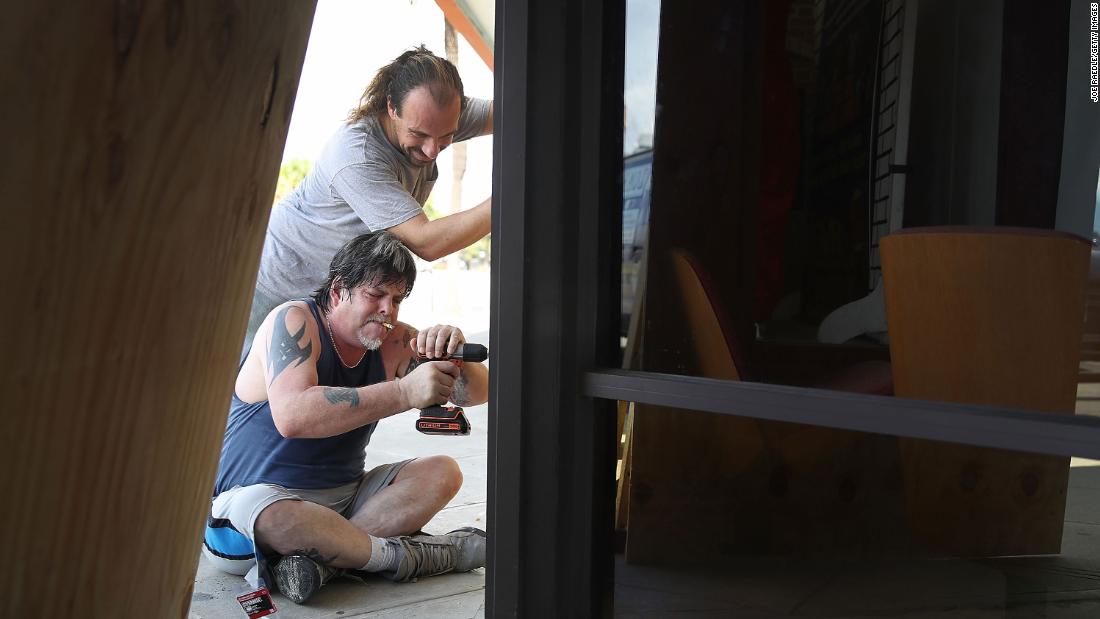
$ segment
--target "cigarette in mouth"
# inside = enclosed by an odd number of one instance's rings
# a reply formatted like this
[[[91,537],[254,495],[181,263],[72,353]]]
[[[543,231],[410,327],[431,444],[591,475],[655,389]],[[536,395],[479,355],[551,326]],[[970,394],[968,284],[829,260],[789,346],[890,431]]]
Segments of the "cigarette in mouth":
[[[395,326],[391,323],[382,322],[381,324],[388,330],[392,330]]]

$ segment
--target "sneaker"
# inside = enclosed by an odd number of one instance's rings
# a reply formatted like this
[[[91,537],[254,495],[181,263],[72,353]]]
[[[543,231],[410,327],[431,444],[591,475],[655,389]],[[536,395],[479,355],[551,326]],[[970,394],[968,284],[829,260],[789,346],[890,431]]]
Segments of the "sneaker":
[[[383,572],[384,576],[398,582],[405,582],[426,576],[432,576],[447,573],[452,571],[463,572],[484,566],[486,553],[486,535],[483,530],[469,527],[457,529],[441,536],[431,536],[425,535],[388,538],[387,542],[396,546],[398,566],[393,572]]]
[[[271,569],[272,575],[277,588],[285,597],[298,604],[302,604],[320,589],[322,585],[338,574],[339,570],[321,564],[303,555],[289,555],[281,558]]]
[[[454,572],[465,572],[485,566],[486,558],[487,535],[485,531],[472,527],[464,527],[452,531],[446,534],[458,548],[458,557]]]

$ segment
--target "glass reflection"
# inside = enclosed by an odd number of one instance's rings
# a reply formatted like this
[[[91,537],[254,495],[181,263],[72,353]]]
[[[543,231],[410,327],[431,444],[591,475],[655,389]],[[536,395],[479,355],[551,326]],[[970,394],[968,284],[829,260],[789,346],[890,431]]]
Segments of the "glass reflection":
[[[1063,184],[1095,184],[1058,162],[1066,126],[1100,139],[1100,124],[1067,105],[1065,21],[994,0],[971,3],[921,2],[918,20],[913,0],[780,0],[757,3],[699,2],[662,5],[628,0],[624,128],[623,280],[622,339],[625,366],[651,371],[1020,408],[1052,414],[1100,414],[1100,269],[1095,269],[1089,230],[1055,223],[1094,220],[1093,200],[1058,200]],[[636,405],[620,418],[623,437],[616,521],[626,540],[615,571],[617,616],[898,616],[909,617],[1100,616],[1100,517],[1100,467],[1091,462],[779,423]],[[650,82],[631,71],[648,58],[657,67]],[[697,533],[690,548],[667,541],[685,530]]]
[[[621,336],[625,366],[654,371],[886,394],[895,393],[886,302],[891,283],[884,280],[882,238],[919,228],[946,226],[1011,233],[1008,227],[1054,230],[1056,221],[1090,222],[1058,227],[1087,241],[1095,208],[1091,200],[1059,200],[1067,184],[1079,183],[1078,167],[1059,170],[1065,127],[1100,128],[1095,117],[1066,105],[1065,47],[1045,52],[1048,39],[1065,44],[1073,34],[1057,23],[995,0],[975,4],[925,3],[918,14],[914,0],[783,0],[748,4],[711,1],[663,7],[655,0],[627,1],[624,100],[624,168]],[[1079,250],[1067,250],[1063,278],[1075,278],[1083,259]],[[981,317],[960,328],[958,342],[984,330]],[[1061,304],[1084,303],[1069,285],[1056,297]],[[1019,304],[987,301],[986,312],[1014,312]],[[905,279],[892,286],[904,299],[917,296]],[[980,292],[990,282],[977,280],[960,285]],[[727,367],[715,367],[714,358],[725,355]],[[710,315],[701,319],[696,306],[705,306]]]
[[[644,270],[645,252],[648,236],[656,93],[658,37],[660,0],[626,0],[626,45],[624,67],[624,150],[621,308],[620,325],[620,345],[625,349],[631,332],[631,319],[644,291],[640,281]],[[634,329],[636,334],[640,326],[635,322]],[[629,360],[623,360],[630,367]]]
[[[1100,461],[1055,458],[787,424],[767,424],[739,418],[745,429],[755,425],[761,439],[754,449],[750,441],[727,441],[721,477],[707,480],[708,493],[693,478],[699,459],[673,460],[683,447],[672,445],[655,458],[637,451],[629,483],[624,547],[616,557],[615,616],[623,617],[701,616],[706,617],[1036,617],[1087,618],[1100,614]],[[956,452],[960,457],[950,462],[930,462],[913,456],[913,448]],[[668,544],[669,531],[705,542],[686,551],[683,544]],[[712,449],[703,438],[691,451],[705,459]],[[637,419],[663,412],[639,406]]]

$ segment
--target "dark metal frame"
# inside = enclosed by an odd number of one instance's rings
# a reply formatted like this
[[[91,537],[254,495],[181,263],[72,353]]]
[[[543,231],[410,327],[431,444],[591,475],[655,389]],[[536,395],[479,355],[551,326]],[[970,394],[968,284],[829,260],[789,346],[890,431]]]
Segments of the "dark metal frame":
[[[621,213],[607,206],[621,203],[622,131],[622,111],[624,2],[510,0],[497,2],[496,19],[492,290],[492,374],[489,413],[487,614],[491,616],[581,617],[610,615],[613,589],[614,402],[581,395],[580,378],[587,369],[613,364],[616,339],[597,337],[617,329],[618,311],[618,282],[619,246],[601,240],[620,237]]]
[[[836,391],[621,370],[604,370],[585,373],[583,393],[596,397],[740,416],[750,418],[790,422],[826,427],[1044,454],[1100,459],[1100,418],[1040,413],[1005,408],[859,394]]]
[[[493,372],[489,410],[487,616],[581,617],[612,614],[615,399],[751,417],[1064,456],[1100,457],[1100,420],[995,408],[606,369],[616,364],[621,215],[624,1],[497,0],[496,45],[492,307]]]

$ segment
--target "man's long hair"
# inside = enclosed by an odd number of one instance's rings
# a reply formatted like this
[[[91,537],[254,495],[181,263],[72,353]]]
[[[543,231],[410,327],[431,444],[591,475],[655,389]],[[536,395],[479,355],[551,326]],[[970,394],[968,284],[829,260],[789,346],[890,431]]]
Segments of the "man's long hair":
[[[361,285],[383,286],[405,284],[405,299],[410,294],[416,277],[416,266],[412,254],[396,236],[386,230],[381,230],[361,235],[346,243],[333,257],[327,279],[311,296],[324,313],[330,310],[330,294],[335,285],[341,289],[341,295],[350,295],[352,290]]]
[[[462,82],[457,70],[452,63],[435,55],[424,46],[420,46],[403,53],[389,64],[379,69],[361,97],[359,105],[350,111],[347,122],[355,122],[372,115],[381,119],[387,112],[387,103],[391,100],[399,117],[407,95],[418,87],[427,86],[435,103],[441,107],[451,102],[455,96],[459,97],[461,109],[465,109],[466,103]]]

